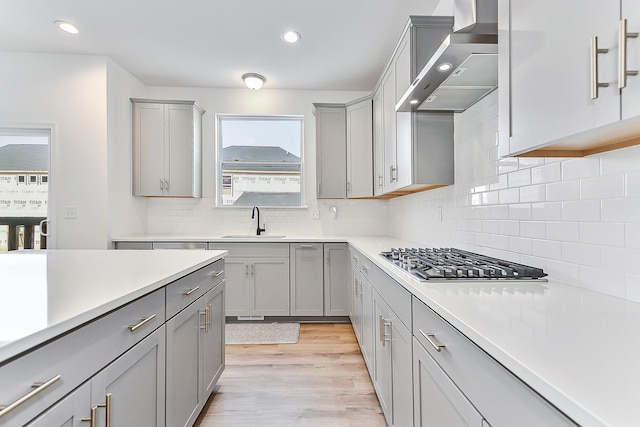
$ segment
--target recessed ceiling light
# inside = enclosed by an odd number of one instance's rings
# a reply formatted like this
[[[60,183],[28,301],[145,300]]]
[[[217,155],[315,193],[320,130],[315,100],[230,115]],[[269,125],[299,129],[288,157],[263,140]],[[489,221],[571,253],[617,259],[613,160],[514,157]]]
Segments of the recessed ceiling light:
[[[438,64],[437,70],[443,72],[450,70],[452,68],[452,64],[450,63],[443,63],[439,65]]]
[[[62,30],[68,33],[73,34],[78,34],[79,32],[78,28],[74,25],[68,22],[64,21],[55,21],[55,24]]]
[[[294,43],[298,42],[301,38],[301,36],[298,32],[291,30],[286,32],[282,35],[282,39],[285,41],[289,43]]]
[[[266,81],[265,77],[259,74],[253,73],[247,73],[242,76],[242,79],[247,87],[248,88],[254,90],[259,90],[263,85]]]

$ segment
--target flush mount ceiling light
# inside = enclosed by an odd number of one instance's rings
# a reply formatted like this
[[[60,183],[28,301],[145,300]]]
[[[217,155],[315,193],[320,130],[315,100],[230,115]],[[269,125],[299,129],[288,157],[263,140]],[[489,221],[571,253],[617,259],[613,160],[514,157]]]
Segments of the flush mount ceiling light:
[[[445,72],[451,69],[452,68],[452,64],[450,63],[443,63],[439,65],[438,64],[437,70],[441,72]]]
[[[55,24],[62,30],[68,33],[73,34],[78,34],[79,32],[78,28],[74,25],[68,22],[57,20],[59,21],[55,21]]]
[[[413,105],[418,104],[419,100],[417,99],[412,99],[409,103]]]
[[[282,39],[285,41],[289,43],[294,43],[298,42],[301,38],[301,36],[298,32],[291,30],[286,32],[282,35]]]
[[[253,73],[247,73],[242,76],[242,79],[247,87],[252,90],[259,90],[263,85],[266,81],[265,77],[259,74]]]

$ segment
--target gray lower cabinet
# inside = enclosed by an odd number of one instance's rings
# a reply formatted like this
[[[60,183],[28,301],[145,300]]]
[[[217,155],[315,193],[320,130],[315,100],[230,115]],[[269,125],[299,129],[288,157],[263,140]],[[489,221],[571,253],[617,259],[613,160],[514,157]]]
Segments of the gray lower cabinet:
[[[373,298],[375,330],[374,336],[375,346],[374,364],[375,370],[375,378],[374,382],[388,426],[413,426],[412,350],[411,333],[381,296],[374,290]]]
[[[290,289],[289,282],[289,258],[228,258],[226,263],[227,269],[226,273],[229,290],[229,295],[226,302],[226,316],[286,316],[290,315],[289,298]]]
[[[413,340],[413,376],[414,418],[416,427],[436,426],[459,427],[481,427],[485,425],[482,417],[474,407],[416,339]]]
[[[350,266],[348,244],[344,243],[324,243],[324,316],[349,316],[349,292],[348,279]]]
[[[374,355],[374,341],[373,336],[374,332],[373,311],[373,290],[370,283],[362,275],[358,266],[353,265],[352,270],[350,291],[351,295],[350,316],[354,331],[360,345],[364,361],[368,368],[372,381],[375,382]]]
[[[225,304],[226,316],[290,316],[290,286],[289,243],[240,243],[236,242],[222,243],[209,243],[209,249],[220,250],[227,250],[229,254],[225,261],[226,287],[226,299]]]
[[[112,426],[134,425],[144,427],[165,427],[165,383],[164,379],[165,343],[165,330],[162,326],[133,347],[57,404],[49,409],[28,425],[30,427],[74,427],[84,425],[106,425],[107,416]]]
[[[323,300],[324,294],[324,265],[323,261],[324,251],[323,243],[292,243],[290,246],[290,304],[291,302],[290,313],[293,316],[322,316],[324,313],[324,304]]]
[[[166,362],[167,406],[167,426],[191,426],[204,406],[224,366],[224,283],[220,283],[185,308],[167,322],[167,358]]]

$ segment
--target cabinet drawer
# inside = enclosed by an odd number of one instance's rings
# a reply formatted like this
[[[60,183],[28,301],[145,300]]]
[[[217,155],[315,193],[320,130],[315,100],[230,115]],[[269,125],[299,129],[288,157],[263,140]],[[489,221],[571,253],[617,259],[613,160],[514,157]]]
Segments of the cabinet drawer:
[[[401,285],[389,276],[367,258],[364,258],[363,264],[361,268],[364,277],[367,278],[372,285],[398,317],[411,332],[412,329],[411,308],[411,294]]]
[[[160,289],[79,328],[5,365],[0,367],[0,405],[11,405],[33,390],[32,383],[52,382],[49,386],[4,415],[0,417],[0,425],[22,425],[46,409],[130,348],[164,323],[164,289]],[[135,325],[135,330],[130,329]]]
[[[492,427],[509,426],[539,426],[543,425],[564,426],[575,426],[572,422],[535,392],[424,304],[413,297],[413,326],[414,336],[485,418]],[[441,346],[438,351],[435,346]]]
[[[224,260],[220,259],[214,263],[199,270],[170,284],[166,288],[166,317],[168,320],[215,286],[223,281],[225,277],[224,272]]]
[[[153,242],[122,242],[118,241],[114,243],[115,249],[124,250],[149,250],[153,249]]]
[[[213,242],[209,244],[209,250],[228,250],[228,257],[289,257],[289,244],[287,243],[225,243]]]
[[[207,242],[153,242],[153,249],[157,250],[162,249],[181,249],[202,250],[207,250]]]

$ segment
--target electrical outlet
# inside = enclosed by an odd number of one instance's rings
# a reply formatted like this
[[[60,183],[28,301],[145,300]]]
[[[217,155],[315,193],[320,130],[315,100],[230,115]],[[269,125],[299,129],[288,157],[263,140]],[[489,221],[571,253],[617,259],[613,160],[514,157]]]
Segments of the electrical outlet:
[[[67,219],[76,219],[77,217],[77,208],[74,206],[65,206],[64,209],[64,218]]]
[[[318,209],[314,209],[312,212],[312,219],[320,219],[319,209],[318,211]]]

